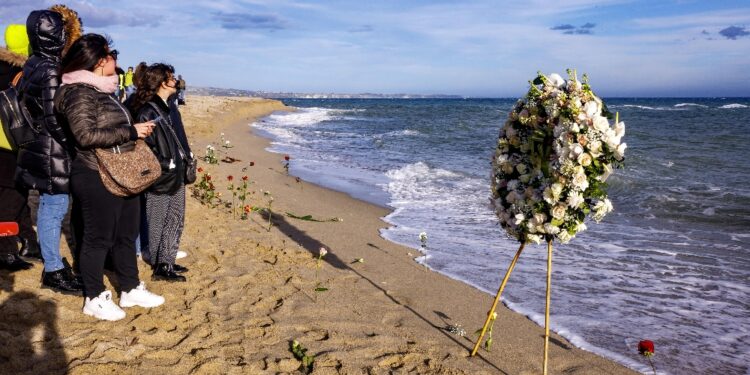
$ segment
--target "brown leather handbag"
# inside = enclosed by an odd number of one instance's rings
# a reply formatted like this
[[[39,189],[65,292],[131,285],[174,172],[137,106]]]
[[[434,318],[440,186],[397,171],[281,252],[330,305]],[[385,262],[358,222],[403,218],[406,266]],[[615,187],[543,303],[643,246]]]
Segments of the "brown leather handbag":
[[[95,149],[99,165],[99,174],[106,189],[116,196],[124,197],[138,194],[150,186],[161,174],[161,167],[156,157],[146,143],[140,139],[135,141],[135,147],[130,151],[121,151],[119,146],[109,149]]]

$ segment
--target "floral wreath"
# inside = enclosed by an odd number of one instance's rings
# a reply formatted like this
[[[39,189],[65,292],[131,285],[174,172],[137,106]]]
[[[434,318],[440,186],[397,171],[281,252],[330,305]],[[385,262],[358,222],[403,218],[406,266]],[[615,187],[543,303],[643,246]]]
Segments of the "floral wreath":
[[[621,141],[625,131],[624,123],[617,118],[612,127],[608,121],[613,117],[602,101],[591,91],[586,74],[579,82],[574,71],[568,70],[568,81],[557,74],[544,75],[540,73],[530,84],[529,92],[515,104],[500,132],[495,154],[492,161],[492,201],[501,225],[510,236],[524,243],[558,240],[565,244],[586,228],[584,221],[589,214],[597,223],[614,208],[607,196],[607,180],[614,168],[621,167],[627,145]]]

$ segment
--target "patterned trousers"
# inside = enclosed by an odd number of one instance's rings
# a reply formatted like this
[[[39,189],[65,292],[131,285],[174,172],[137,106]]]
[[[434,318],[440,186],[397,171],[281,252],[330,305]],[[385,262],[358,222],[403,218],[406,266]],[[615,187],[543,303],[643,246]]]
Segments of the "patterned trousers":
[[[155,266],[161,263],[174,264],[184,224],[185,212],[185,185],[181,185],[179,189],[173,194],[155,194],[148,192],[145,193],[146,209],[146,216],[148,224],[148,235],[149,239],[148,248],[151,258],[151,264]]]

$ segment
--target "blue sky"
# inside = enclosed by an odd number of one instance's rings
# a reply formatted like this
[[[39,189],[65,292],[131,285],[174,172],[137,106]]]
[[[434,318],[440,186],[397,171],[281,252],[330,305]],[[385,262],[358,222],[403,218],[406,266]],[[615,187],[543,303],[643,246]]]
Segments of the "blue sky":
[[[604,96],[750,96],[750,1],[632,0],[513,1],[368,1],[222,0],[164,1],[144,0],[110,1],[81,0],[64,2],[81,13],[86,32],[107,33],[114,41],[123,67],[143,61],[172,63],[191,85],[273,91],[358,93],[366,92],[385,93],[455,94],[469,96],[520,97],[537,71],[562,73],[569,67],[588,74],[595,91]],[[3,0],[0,4],[0,27],[12,23],[24,23],[29,10],[43,8],[60,1],[30,0]]]

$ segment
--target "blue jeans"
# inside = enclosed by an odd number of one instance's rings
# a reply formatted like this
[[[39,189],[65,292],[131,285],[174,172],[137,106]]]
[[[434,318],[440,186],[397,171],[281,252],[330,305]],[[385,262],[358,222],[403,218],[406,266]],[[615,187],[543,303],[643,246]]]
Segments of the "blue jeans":
[[[40,193],[40,197],[37,218],[37,225],[38,237],[42,255],[44,262],[44,268],[45,272],[53,272],[64,268],[60,252],[60,242],[62,222],[67,212],[69,203],[69,194],[54,194]]]
[[[126,99],[130,97],[131,95],[135,93],[136,90],[134,86],[132,85],[125,87],[125,91]]]

